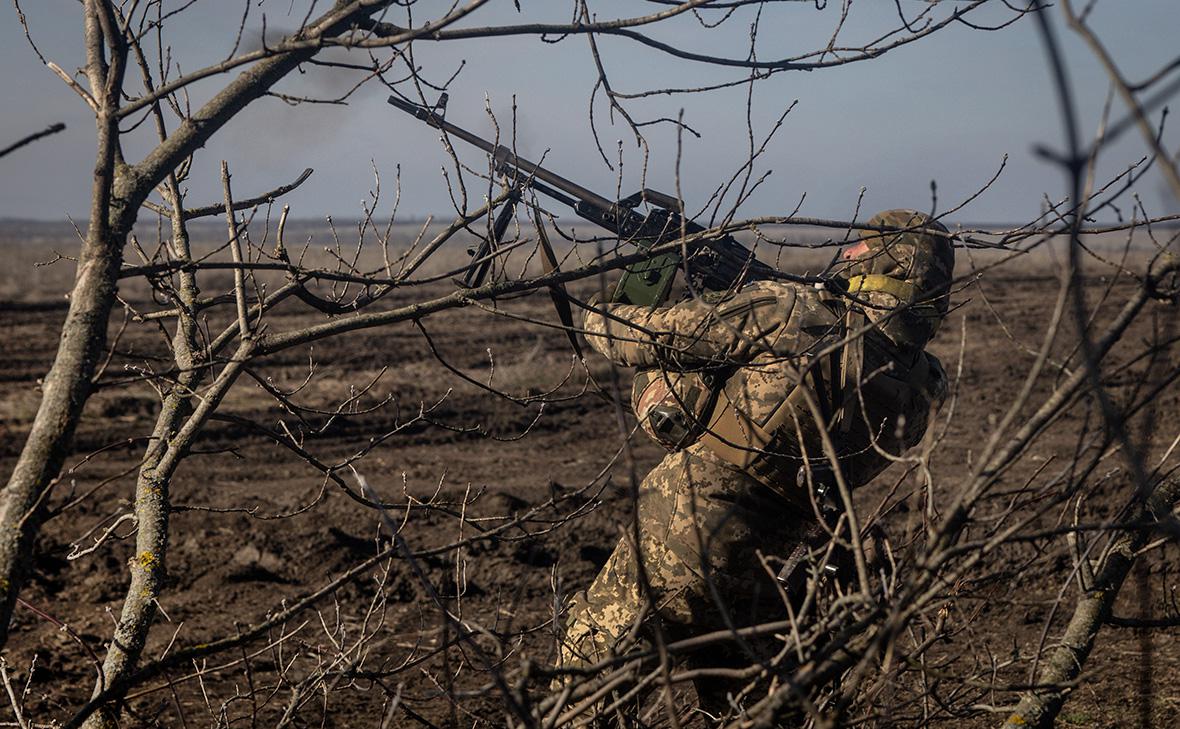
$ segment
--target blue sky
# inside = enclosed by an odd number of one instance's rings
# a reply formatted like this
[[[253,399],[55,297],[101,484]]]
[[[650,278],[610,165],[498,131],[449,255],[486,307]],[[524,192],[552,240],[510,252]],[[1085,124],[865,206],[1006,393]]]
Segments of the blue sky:
[[[764,135],[781,112],[797,101],[756,167],[756,174],[772,173],[739,211],[744,216],[789,213],[806,194],[800,215],[850,218],[864,186],[863,211],[902,206],[930,209],[930,181],[937,181],[939,209],[956,204],[986,182],[1008,154],[1008,165],[998,183],[955,217],[963,221],[1017,221],[1037,214],[1045,194],[1058,199],[1064,190],[1061,173],[1032,155],[1034,144],[1060,145],[1060,124],[1034,22],[1027,18],[1000,32],[981,32],[957,25],[871,61],[811,72],[785,72],[755,84],[751,114],[756,135]],[[400,165],[402,216],[448,215],[452,207],[440,171],[448,162],[434,131],[383,103],[387,92],[375,84],[344,106],[290,107],[276,99],[263,99],[245,111],[195,157],[190,203],[218,200],[218,162],[229,159],[237,194],[244,196],[294,179],[305,166],[317,170],[309,182],[289,198],[295,217],[356,217],[373,183],[373,165],[380,170],[387,195]],[[596,72],[585,38],[569,37],[555,44],[521,37],[415,45],[415,60],[435,82],[462,68],[450,86],[449,120],[487,134],[486,102],[506,124],[514,97],[517,108],[519,149],[571,178],[611,196],[620,183],[595,150],[587,115]],[[67,122],[68,131],[0,160],[0,217],[86,217],[94,143],[90,111],[31,53],[10,4],[0,14],[0,145],[55,121]],[[699,209],[747,156],[746,86],[700,95],[661,95],[628,103],[636,119],[683,116],[702,138],[685,135],[679,158],[680,186],[689,209]],[[1173,59],[1180,16],[1178,0],[1100,0],[1091,19],[1130,79],[1138,80]],[[739,78],[742,73],[674,59],[622,39],[602,38],[600,46],[611,82],[617,91],[638,92],[667,86],[698,86]],[[762,14],[757,52],[761,59],[787,56],[824,45],[841,12],[838,0],[819,11],[813,2],[771,3]],[[236,0],[202,0],[169,28],[173,55],[188,71],[225,56],[244,5]],[[33,35],[47,56],[69,70],[81,65],[79,4],[74,0],[24,0]],[[647,30],[652,36],[706,53],[745,57],[753,13],[744,13],[709,31],[690,18]],[[1095,130],[1109,87],[1092,57],[1062,26],[1056,9],[1052,14],[1067,51],[1087,137]],[[626,126],[612,122],[600,97],[595,120],[611,161],[623,153],[622,194],[639,187],[643,158]],[[497,0],[467,20],[465,25],[568,19],[572,2],[522,0],[519,17],[509,1]],[[651,147],[646,185],[675,193],[678,142],[670,124],[646,128]],[[893,0],[854,0],[841,41],[851,44],[898,24]],[[294,26],[306,2],[254,2],[245,42],[257,44],[262,10],[271,29]],[[337,93],[348,84],[346,75],[312,70],[280,87],[290,93]],[[1101,172],[1112,174],[1145,155],[1145,146],[1130,133],[1101,158]],[[1149,174],[1139,191],[1153,214],[1174,211],[1157,176]],[[654,3],[590,1],[601,18],[656,10]],[[194,102],[206,98],[230,78],[222,76],[192,88]],[[147,140],[141,135],[127,145],[130,159],[145,153]],[[998,3],[976,19],[998,21],[1009,13]],[[911,18],[927,6],[919,0],[899,0]],[[1171,128],[1164,137],[1170,148],[1180,147],[1180,135]],[[479,156],[461,150],[465,162],[480,166]],[[1115,101],[1114,117],[1126,111]]]

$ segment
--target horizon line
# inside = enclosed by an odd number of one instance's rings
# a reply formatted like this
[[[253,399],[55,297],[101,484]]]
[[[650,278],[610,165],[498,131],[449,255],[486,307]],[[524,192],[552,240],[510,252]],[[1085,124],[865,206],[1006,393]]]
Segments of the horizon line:
[[[88,219],[76,219],[65,217],[56,219],[36,218],[26,218],[14,216],[0,216],[0,226],[32,225],[43,226],[61,225],[83,229],[88,223]],[[961,221],[953,221],[943,220],[944,225],[981,230],[1012,230],[1028,226],[1029,222]],[[408,216],[394,222],[393,225],[422,225],[429,221],[433,224],[448,224],[453,217],[435,215]],[[329,216],[323,217],[309,217],[289,218],[286,224],[328,226]],[[192,220],[187,224],[199,227],[210,226],[223,227],[226,223],[223,219],[210,217],[210,219]],[[331,222],[336,225],[360,223],[363,219],[359,217],[332,217]],[[1163,228],[1180,228],[1180,219],[1155,222],[1151,226]],[[1118,224],[1119,220],[1083,226],[1082,232],[1093,228],[1104,228]],[[796,227],[809,227],[827,229],[827,226],[800,224]],[[594,225],[588,221],[577,219],[578,225]],[[789,226],[791,223],[770,223],[765,225]],[[1141,220],[1137,227],[1147,227]],[[388,223],[382,222],[379,227]]]

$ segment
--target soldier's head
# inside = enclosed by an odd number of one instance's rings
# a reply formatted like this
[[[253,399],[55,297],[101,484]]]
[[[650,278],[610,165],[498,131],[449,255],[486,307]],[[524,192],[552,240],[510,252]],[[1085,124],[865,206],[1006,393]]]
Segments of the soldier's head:
[[[921,348],[934,336],[949,307],[954,265],[954,252],[950,239],[944,226],[923,213],[910,210],[889,210],[873,216],[867,224],[868,229],[860,231],[861,240],[846,249],[842,255],[841,275],[848,280],[850,293],[874,305],[864,308],[870,319],[881,320],[881,330],[897,344]]]

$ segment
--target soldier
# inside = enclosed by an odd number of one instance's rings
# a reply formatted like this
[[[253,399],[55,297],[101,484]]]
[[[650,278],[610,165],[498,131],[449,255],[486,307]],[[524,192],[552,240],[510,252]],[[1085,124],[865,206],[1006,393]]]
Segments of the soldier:
[[[592,665],[614,653],[619,640],[638,629],[641,636],[657,629],[669,641],[710,631],[783,619],[786,609],[758,554],[788,556],[796,563],[824,502],[840,504],[839,494],[865,484],[924,436],[928,419],[945,395],[945,375],[938,360],[923,350],[948,310],[954,255],[945,227],[919,212],[896,210],[877,214],[868,225],[901,232],[862,231],[862,240],[844,250],[830,287],[818,288],[778,281],[756,281],[727,296],[697,298],[660,308],[613,304],[597,306],[584,319],[588,343],[618,365],[638,368],[631,400],[642,428],[671,451],[640,485],[637,508],[638,541],[624,537],[589,588],[575,595],[568,610],[562,656],[565,667]],[[731,710],[730,695],[744,683],[711,678],[695,681],[701,708],[714,715]],[[732,659],[738,666],[756,663],[748,654]],[[714,667],[720,654],[714,649],[709,657]],[[638,570],[636,545],[644,570]]]

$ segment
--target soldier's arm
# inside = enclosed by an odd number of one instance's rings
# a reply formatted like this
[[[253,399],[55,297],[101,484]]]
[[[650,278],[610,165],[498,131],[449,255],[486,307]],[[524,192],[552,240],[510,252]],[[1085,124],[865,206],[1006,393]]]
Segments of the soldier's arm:
[[[717,304],[695,299],[652,310],[645,306],[603,304],[586,314],[584,326],[587,341],[593,348],[621,366],[660,367],[673,370],[689,370],[744,363],[761,352],[775,350],[795,303],[794,288],[761,282]]]

